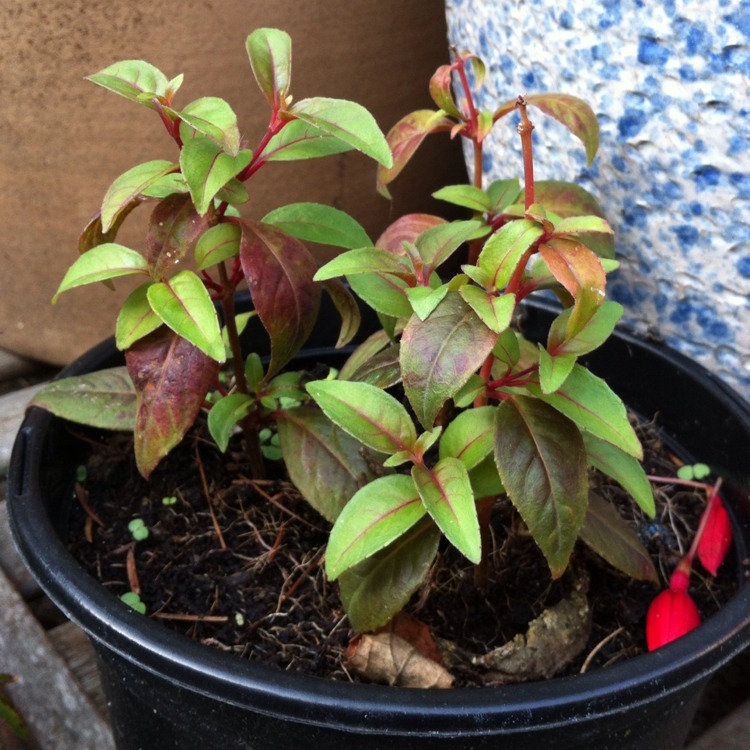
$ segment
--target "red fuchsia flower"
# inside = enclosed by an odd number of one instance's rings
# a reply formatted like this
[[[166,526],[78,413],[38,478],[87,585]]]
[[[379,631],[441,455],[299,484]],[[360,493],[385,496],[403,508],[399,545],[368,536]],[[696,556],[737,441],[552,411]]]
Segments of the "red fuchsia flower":
[[[732,542],[732,534],[729,516],[719,496],[715,493],[709,502],[705,526],[697,547],[697,555],[704,568],[715,577],[719,568],[726,557]]]
[[[688,593],[689,579],[691,566],[689,554],[680,563],[670,579],[669,589],[661,592],[650,605],[647,616],[646,631],[648,650],[652,651],[682,636],[699,625],[701,621],[697,606]]]

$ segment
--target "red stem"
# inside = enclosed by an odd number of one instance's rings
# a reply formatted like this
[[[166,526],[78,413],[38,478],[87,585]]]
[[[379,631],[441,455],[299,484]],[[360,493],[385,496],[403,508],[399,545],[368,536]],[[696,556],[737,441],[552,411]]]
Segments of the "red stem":
[[[533,155],[532,140],[532,134],[534,127],[533,123],[529,120],[526,110],[526,102],[520,95],[515,106],[520,110],[521,122],[518,127],[518,131],[521,137],[523,155],[524,171],[525,193],[525,208],[528,210],[535,200],[534,189]]]

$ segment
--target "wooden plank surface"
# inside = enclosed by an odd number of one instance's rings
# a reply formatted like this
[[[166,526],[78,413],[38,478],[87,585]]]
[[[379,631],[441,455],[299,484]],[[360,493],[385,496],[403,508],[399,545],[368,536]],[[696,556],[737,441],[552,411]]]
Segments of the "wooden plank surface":
[[[727,717],[715,725],[703,734],[695,741],[688,746],[687,750],[748,750],[750,746],[750,703],[746,703],[734,711]]]
[[[19,680],[6,688],[17,709],[26,720],[36,741],[43,750],[115,750],[109,727],[85,692],[42,628],[4,574],[0,573],[0,662],[3,671],[18,676]]]
[[[14,439],[23,419],[25,410],[28,403],[42,386],[40,385],[33,385],[0,396],[0,476],[6,476]]]

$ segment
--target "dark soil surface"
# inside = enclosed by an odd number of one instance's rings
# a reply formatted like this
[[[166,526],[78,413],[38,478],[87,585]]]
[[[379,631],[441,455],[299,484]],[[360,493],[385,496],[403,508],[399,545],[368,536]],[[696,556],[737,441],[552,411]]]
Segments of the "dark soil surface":
[[[135,590],[152,618],[210,646],[288,669],[341,680],[353,679],[341,661],[352,634],[338,597],[337,586],[326,581],[321,562],[329,525],[311,509],[289,484],[279,479],[252,482],[235,445],[224,457],[196,432],[164,460],[147,484],[135,471],[128,437],[111,437],[94,447],[72,522],[71,545],[74,553],[117,597]],[[474,568],[450,546],[443,547],[422,591],[416,594],[408,609],[439,638],[449,640],[470,653],[485,653],[526,630],[529,621],[566,596],[580,571],[587,570],[593,625],[586,650],[566,668],[569,673],[603,667],[645,651],[645,611],[659,589],[650,583],[633,581],[613,569],[580,544],[567,575],[553,582],[546,563],[510,504],[499,502],[492,517],[492,559],[498,563],[481,592],[473,584]],[[612,482],[596,475],[591,479],[598,493],[615,503],[621,514],[633,524],[652,557],[663,583],[686,550],[705,502],[706,495],[662,484],[654,488],[659,508],[655,519],[646,518]],[[735,591],[737,576],[728,563],[714,580],[696,564],[691,591],[704,618],[712,615]],[[673,458],[661,448],[652,427],[640,427],[641,437],[647,449],[646,472],[671,477],[677,469]],[[149,534],[137,542],[128,524],[140,518]],[[481,684],[481,676],[461,671],[456,685]]]

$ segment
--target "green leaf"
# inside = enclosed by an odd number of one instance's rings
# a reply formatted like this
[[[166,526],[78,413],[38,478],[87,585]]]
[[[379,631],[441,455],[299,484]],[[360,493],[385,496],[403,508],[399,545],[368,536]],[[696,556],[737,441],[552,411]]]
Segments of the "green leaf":
[[[427,320],[421,321],[416,315],[410,319],[403,331],[401,346],[401,366],[405,392],[419,420],[425,428],[430,429],[438,413],[448,399],[452,398],[478,369],[492,350],[496,337],[464,302],[458,294],[449,293]]]
[[[597,216],[590,215],[588,216],[576,216],[563,218],[556,223],[554,229],[555,235],[590,233],[598,233],[615,234],[609,223],[604,218]]]
[[[155,330],[162,324],[161,320],[153,311],[148,301],[148,290],[153,282],[149,281],[137,287],[128,297],[123,304],[117,319],[115,336],[117,348],[125,351],[137,341]]]
[[[306,384],[307,391],[318,404],[329,419],[361,442],[376,451],[389,454],[402,450],[409,450],[414,447],[416,440],[416,431],[413,423],[404,406],[392,396],[384,391],[367,383],[348,381],[317,380]]]
[[[145,258],[136,251],[115,243],[106,243],[97,246],[80,256],[68,269],[55,294],[53,302],[65,291],[79,286],[132,274],[148,274],[148,264]]]
[[[560,577],[565,569],[584,520],[588,501],[588,484],[585,448],[579,430],[572,422],[545,404],[535,399],[519,396],[502,402],[496,411],[495,460],[503,485],[547,560],[554,578]]]
[[[186,269],[165,281],[152,284],[147,291],[147,298],[153,310],[167,326],[180,336],[190,342],[218,363],[222,363],[227,359],[215,308],[203,283],[196,274]]]
[[[441,459],[431,470],[419,465],[412,466],[412,477],[427,510],[448,540],[465,556],[476,565],[481,558],[481,541],[475,501],[466,467],[459,459],[451,457]]]
[[[340,332],[335,347],[340,348],[348,344],[356,334],[361,323],[361,313],[359,305],[347,286],[337,279],[332,279],[322,282],[323,286],[331,298],[342,320]]]
[[[182,121],[198,132],[213,140],[222,150],[231,156],[235,156],[239,153],[240,141],[240,134],[236,114],[225,100],[215,97],[203,97],[192,102],[180,111],[175,113]]]
[[[303,243],[272,226],[241,220],[242,235],[240,250],[240,261],[258,315],[271,340],[271,361],[268,368],[269,374],[274,374],[283,368],[297,353],[308,339],[316,321],[320,305],[321,287],[312,280],[317,266],[315,261]]]
[[[339,580],[342,603],[352,626],[358,633],[374,630],[388,623],[407,603],[416,590],[421,586],[436,556],[440,539],[440,532],[430,519],[424,518],[405,534],[383,549],[341,575]]]
[[[125,60],[113,64],[86,78],[91,81],[130,100],[137,101],[151,108],[155,108],[148,96],[155,97],[166,97],[168,90],[169,83],[165,75],[153,65],[141,60]]]
[[[219,190],[215,197],[214,201],[223,201],[234,206],[247,202],[249,199],[249,194],[245,185],[236,178],[232,178],[224,187]],[[224,216],[233,215],[227,211]]]
[[[372,242],[360,224],[346,213],[330,206],[316,203],[296,203],[278,208],[270,212],[262,219],[263,223],[273,225],[298,239],[350,249],[372,246]]]
[[[560,122],[577,137],[581,140],[585,148],[589,167],[595,157],[599,144],[599,125],[595,114],[589,105],[581,99],[570,95],[557,93],[544,93],[525,97],[527,104],[537,107]]]
[[[511,322],[516,305],[516,298],[514,294],[504,294],[500,296],[489,294],[483,289],[472,285],[465,285],[460,289],[460,293],[465,302],[469,305],[488,328],[495,333],[499,334],[506,330]]]
[[[29,731],[28,727],[21,716],[16,710],[11,700],[4,692],[0,692],[0,723],[5,723],[16,736],[26,742],[29,738]],[[5,674],[0,674],[0,686],[15,682],[17,678],[13,676]]]
[[[447,186],[433,193],[433,198],[485,213],[491,212],[492,206],[492,202],[486,192],[475,186],[462,184]]]
[[[479,463],[479,464],[469,471],[469,477],[471,484],[474,497],[478,500],[491,497],[496,497],[506,492],[499,475],[493,455],[489,455]]]
[[[493,289],[501,290],[507,285],[521,258],[543,234],[543,229],[535,222],[524,218],[504,225],[500,230],[487,240],[478,259],[478,267],[486,272],[491,280],[491,285]]]
[[[221,398],[213,404],[208,415],[208,427],[211,435],[219,448],[223,453],[227,450],[230,438],[234,427],[251,412],[256,402],[254,398],[246,394],[234,393]]]
[[[454,457],[460,460],[469,471],[474,468],[493,452],[495,427],[495,416],[496,406],[484,406],[476,408],[468,409],[462,412],[450,422],[440,441],[439,452],[440,458]]]
[[[262,361],[260,357],[257,353],[251,352],[247,357],[245,361],[245,375],[248,382],[248,387],[254,391],[258,390],[264,378],[265,373]]]
[[[406,288],[406,294],[412,308],[420,320],[425,320],[445,297],[449,290],[449,286],[445,284],[435,289],[428,287],[421,286]]]
[[[659,577],[649,555],[631,525],[627,524],[612,505],[594,493],[591,492],[585,521],[580,532],[581,539],[598,554],[617,569],[635,579],[658,583]]]
[[[106,192],[101,207],[102,232],[107,232],[116,221],[119,213],[128,209],[134,201],[138,200],[149,187],[177,168],[176,164],[163,160],[154,160],[133,167],[115,179]]]
[[[488,188],[486,192],[491,204],[491,213],[497,215],[501,214],[506,208],[518,200],[520,191],[520,184],[517,178],[494,181]]]
[[[352,150],[353,146],[302,120],[293,120],[285,123],[282,129],[268,142],[261,155],[266,161],[290,161],[317,158],[338,154]]]
[[[331,532],[326,550],[326,572],[330,580],[335,580],[343,572],[382,549],[408,531],[425,515],[426,511],[412,480],[408,475],[396,474],[379,478],[361,488],[341,511]]]
[[[115,367],[84,375],[55,380],[37,392],[29,406],[36,406],[46,409],[59,417],[100,429],[133,432],[136,420],[136,395],[132,381],[125,367]]]
[[[246,48],[254,76],[260,88],[272,106],[277,109],[283,107],[289,90],[291,71],[291,38],[286,32],[271,28],[258,28],[247,37]]]
[[[363,447],[361,443],[336,426],[316,408],[302,407],[280,412],[277,419],[277,426],[283,455],[291,480],[310,504],[329,521],[333,522],[362,484],[375,478],[374,468],[379,464],[379,458]]]
[[[377,181],[377,190],[386,197],[390,197],[387,187],[398,175],[410,160],[425,138],[431,133],[450,129],[454,123],[446,117],[444,111],[419,110],[405,116],[392,127],[387,136],[387,144],[392,155],[392,161],[378,168]]]
[[[363,247],[341,253],[323,266],[317,271],[314,278],[317,282],[340,276],[370,273],[387,274],[400,274],[413,276],[413,272],[405,258],[395,255],[387,250],[376,247]]]
[[[643,454],[641,445],[628,419],[625,407],[620,399],[604,381],[579,364],[576,364],[564,383],[555,393],[543,394],[537,386],[530,383],[527,387],[534,395],[574,421],[580,428],[605,441],[611,443],[630,455],[640,459]]]
[[[362,106],[351,101],[321,97],[316,97],[298,101],[289,108],[288,112],[297,118],[343,141],[387,167],[391,166],[393,162],[390,148],[374,117]]]
[[[380,314],[396,318],[409,318],[412,314],[412,308],[407,297],[408,283],[395,275],[385,274],[381,275],[373,273],[356,273],[347,278],[348,283],[357,296]]]
[[[597,309],[593,315],[575,332],[574,336],[569,337],[568,331],[572,308],[567,309],[557,316],[550,327],[548,338],[548,350],[558,355],[573,355],[578,356],[591,352],[603,344],[610,336],[623,313],[623,307],[616,302],[605,300]]]
[[[414,242],[424,263],[430,269],[437,268],[443,263],[465,242],[476,235],[477,230],[483,225],[478,221],[456,221],[446,224],[440,224],[430,228],[419,234]]]
[[[171,172],[164,175],[148,186],[140,193],[144,198],[150,198],[163,199],[175,193],[188,193],[189,189],[183,175],[179,172]]]
[[[540,343],[539,348],[539,377],[541,390],[544,394],[552,393],[559,389],[568,377],[577,361],[577,356],[572,354],[557,354],[551,355]]]
[[[214,196],[246,167],[252,159],[252,151],[242,150],[235,156],[225,153],[213,140],[201,135],[197,135],[185,142],[180,154],[180,166],[189,188],[197,213],[202,216],[208,211]]]
[[[182,439],[195,420],[202,407],[208,390],[215,384],[219,369],[218,363],[189,342],[166,327],[161,328],[135,343],[126,353],[126,364],[137,395],[137,412],[134,432],[136,464],[141,475],[148,478],[161,459],[169,453]]]
[[[510,368],[516,365],[520,358],[520,348],[516,332],[509,328],[500,334],[493,349],[493,355],[498,363],[506,366],[506,368]]]
[[[211,227],[202,234],[195,247],[195,256],[198,269],[204,270],[227,259],[237,257],[239,254],[242,229],[234,223],[222,222]]]
[[[655,514],[655,502],[651,485],[645,472],[640,462],[617,447],[584,431],[583,436],[589,463],[600,471],[613,479],[631,495],[644,512],[652,518]]]

